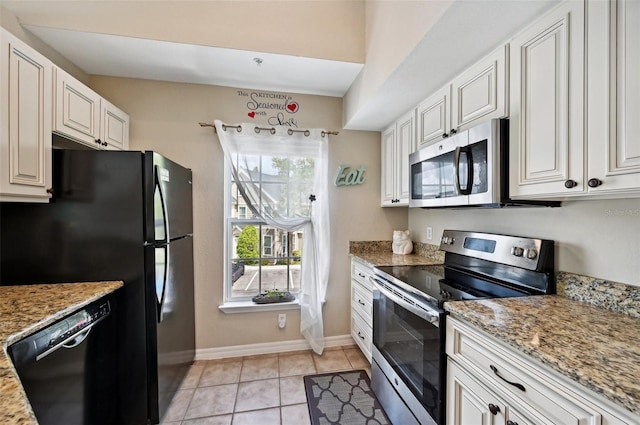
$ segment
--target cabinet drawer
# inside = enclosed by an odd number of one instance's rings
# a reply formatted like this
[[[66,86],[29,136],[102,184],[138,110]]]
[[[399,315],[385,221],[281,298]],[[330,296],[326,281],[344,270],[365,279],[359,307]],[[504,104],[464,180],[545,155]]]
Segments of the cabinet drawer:
[[[351,298],[352,306],[352,310],[357,311],[368,326],[372,326],[373,308],[373,296],[370,290],[366,289],[356,281],[352,280]]]
[[[373,275],[373,271],[372,268],[357,261],[352,260],[351,267],[351,271],[352,279],[356,280],[359,283],[365,288],[369,290],[369,291],[373,291],[373,287],[370,281],[369,282],[369,277]]]
[[[540,368],[530,363],[526,363],[522,356],[518,357],[498,341],[448,316],[447,321],[447,354],[455,361],[465,366],[484,381],[487,385],[503,395],[509,401],[530,406],[533,411],[539,412],[551,423],[580,425],[584,424],[599,423],[600,414],[577,400],[569,400],[565,395],[569,389],[551,381],[547,376],[539,372]]]
[[[354,340],[358,345],[367,359],[371,362],[372,342],[372,328],[365,323],[359,315],[352,312],[351,323],[351,333]]]

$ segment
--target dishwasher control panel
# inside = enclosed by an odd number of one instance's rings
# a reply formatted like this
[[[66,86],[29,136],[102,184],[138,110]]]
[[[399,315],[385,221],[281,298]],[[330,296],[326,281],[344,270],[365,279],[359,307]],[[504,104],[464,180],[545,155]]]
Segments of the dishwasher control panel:
[[[108,316],[111,312],[110,300],[102,299],[87,306],[33,334],[8,347],[9,353],[16,367],[40,359],[62,347],[69,347],[80,344],[88,334],[93,326]]]

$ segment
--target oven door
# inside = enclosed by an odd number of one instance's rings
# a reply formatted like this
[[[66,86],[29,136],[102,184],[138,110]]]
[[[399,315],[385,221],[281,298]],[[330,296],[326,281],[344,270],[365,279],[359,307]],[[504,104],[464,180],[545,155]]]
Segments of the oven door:
[[[411,394],[399,394],[405,403],[411,408],[413,402],[409,399],[412,395],[436,424],[444,424],[444,407],[446,368],[444,340],[445,342],[444,311],[428,311],[416,305],[412,305],[374,280],[374,319],[373,328],[374,358],[390,382],[394,382],[397,375],[404,385],[396,386],[396,392],[400,386],[409,390]],[[415,409],[411,409],[419,419],[421,415]],[[388,374],[386,370],[393,371]]]

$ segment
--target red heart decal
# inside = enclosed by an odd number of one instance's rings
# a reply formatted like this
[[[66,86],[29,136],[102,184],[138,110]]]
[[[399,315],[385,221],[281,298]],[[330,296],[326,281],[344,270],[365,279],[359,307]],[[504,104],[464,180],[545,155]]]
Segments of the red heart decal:
[[[286,108],[292,113],[295,113],[298,109],[299,107],[297,103],[296,102],[292,102],[288,104],[287,104]]]
[[[254,118],[255,116],[255,112],[253,111],[251,112],[249,112],[248,115],[250,118]]]

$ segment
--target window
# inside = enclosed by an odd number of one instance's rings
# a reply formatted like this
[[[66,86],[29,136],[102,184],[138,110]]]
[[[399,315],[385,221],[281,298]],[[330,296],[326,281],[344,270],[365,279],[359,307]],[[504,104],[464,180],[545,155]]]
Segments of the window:
[[[263,235],[263,249],[262,247],[263,252],[263,256],[267,257],[268,256],[272,256],[272,236],[270,235]]]
[[[246,219],[247,217],[247,207],[245,206],[238,206],[238,218],[242,219]]]
[[[227,166],[226,200],[227,244],[229,250],[227,257],[228,276],[224,301],[249,301],[254,296],[272,289],[297,293],[300,289],[301,250],[303,233],[302,229],[291,232],[270,225],[256,218],[251,211],[234,176]],[[304,157],[233,154],[233,159],[237,171],[237,177],[242,181],[244,189],[252,191],[251,196],[260,202],[259,209],[263,209],[276,216],[287,217],[307,217],[309,213],[309,196],[312,192],[314,173],[314,159]]]

